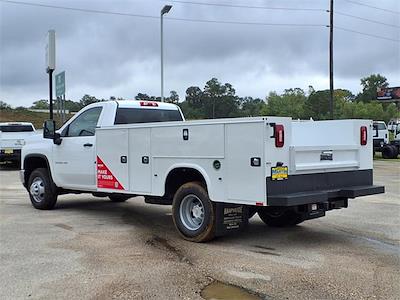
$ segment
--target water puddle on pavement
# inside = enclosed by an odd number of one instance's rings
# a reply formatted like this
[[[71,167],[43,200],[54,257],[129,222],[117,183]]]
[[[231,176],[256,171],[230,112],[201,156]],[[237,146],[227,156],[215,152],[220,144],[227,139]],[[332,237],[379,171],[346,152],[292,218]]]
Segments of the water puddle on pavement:
[[[230,300],[234,299],[239,300],[260,300],[261,298],[255,295],[250,293],[243,289],[239,287],[217,281],[214,281],[203,289],[201,292],[201,297],[207,300]]]

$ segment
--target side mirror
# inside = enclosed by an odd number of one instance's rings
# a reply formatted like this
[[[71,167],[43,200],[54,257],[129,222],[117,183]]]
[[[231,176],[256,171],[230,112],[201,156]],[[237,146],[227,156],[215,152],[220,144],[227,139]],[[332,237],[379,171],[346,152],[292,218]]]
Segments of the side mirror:
[[[61,137],[59,133],[55,132],[56,128],[56,124],[54,120],[47,120],[44,122],[43,131],[43,138],[48,139],[52,139],[54,143],[55,144],[60,145],[62,140],[61,141]]]
[[[56,124],[54,120],[47,120],[44,122],[43,129],[43,138],[48,139],[54,139]]]

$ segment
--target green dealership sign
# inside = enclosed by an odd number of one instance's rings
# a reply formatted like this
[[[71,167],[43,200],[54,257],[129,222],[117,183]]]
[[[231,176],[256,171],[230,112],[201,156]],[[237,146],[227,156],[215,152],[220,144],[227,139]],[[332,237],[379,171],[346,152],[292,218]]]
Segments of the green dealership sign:
[[[60,97],[64,95],[65,95],[65,71],[63,71],[55,76],[56,93],[56,97]]]

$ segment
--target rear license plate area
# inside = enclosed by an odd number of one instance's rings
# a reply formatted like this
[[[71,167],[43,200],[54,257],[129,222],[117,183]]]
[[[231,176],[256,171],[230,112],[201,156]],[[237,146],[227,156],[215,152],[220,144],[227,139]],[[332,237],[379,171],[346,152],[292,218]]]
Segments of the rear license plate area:
[[[276,167],[272,167],[271,170],[271,179],[274,180],[283,180],[288,179],[288,167],[286,166],[278,166]]]

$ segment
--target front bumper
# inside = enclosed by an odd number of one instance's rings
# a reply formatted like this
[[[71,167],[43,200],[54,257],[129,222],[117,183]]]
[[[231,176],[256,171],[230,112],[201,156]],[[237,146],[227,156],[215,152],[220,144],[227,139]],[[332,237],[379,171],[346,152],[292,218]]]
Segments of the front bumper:
[[[20,180],[24,187],[26,187],[25,182],[25,170],[20,170],[19,173]]]
[[[327,203],[350,198],[354,198],[364,196],[382,193],[385,191],[384,186],[379,186],[373,185],[372,170],[361,170],[357,171],[333,172],[323,173],[292,175],[287,180],[273,181],[267,177],[267,206],[294,206],[315,203]]]

